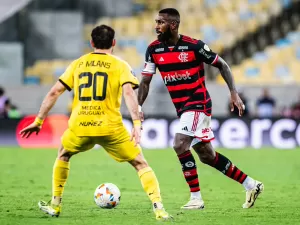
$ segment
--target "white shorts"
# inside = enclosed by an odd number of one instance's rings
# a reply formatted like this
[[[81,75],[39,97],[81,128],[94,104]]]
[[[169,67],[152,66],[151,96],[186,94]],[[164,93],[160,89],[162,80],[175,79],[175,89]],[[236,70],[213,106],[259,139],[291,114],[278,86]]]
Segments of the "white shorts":
[[[191,146],[193,146],[198,143],[203,141],[204,142],[208,142],[214,139],[214,135],[212,130],[211,127],[211,116],[207,116],[206,114],[202,112],[193,111],[189,111],[183,113],[180,118],[179,126],[176,133],[184,134],[185,135],[194,137],[193,142],[192,140]]]

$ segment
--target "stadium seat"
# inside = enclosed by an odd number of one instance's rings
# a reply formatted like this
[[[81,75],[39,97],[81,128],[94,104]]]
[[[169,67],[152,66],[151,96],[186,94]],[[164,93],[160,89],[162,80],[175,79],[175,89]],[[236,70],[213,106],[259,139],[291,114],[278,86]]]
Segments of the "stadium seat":
[[[300,83],[300,78],[299,74],[300,68],[300,27],[298,31],[294,31],[287,34],[285,38],[280,39],[276,41],[275,45],[269,46],[262,52],[258,52],[253,55],[253,57],[243,61],[240,65],[235,68],[235,71],[239,71],[242,70],[243,75],[248,79],[247,82],[248,84],[252,84],[258,80],[263,84],[275,84],[287,84]],[[238,82],[243,82],[243,79],[237,79]],[[253,79],[255,76],[257,79]]]
[[[97,24],[103,23],[114,26],[116,30],[117,38],[123,38],[119,42],[121,50],[127,52],[126,48],[132,48],[132,43],[141,43],[146,46],[155,39],[154,27],[155,27],[154,19],[159,9],[166,7],[174,7],[180,9],[182,16],[180,29],[180,33],[204,40],[214,51],[219,52],[231,46],[250,32],[254,32],[259,26],[266,23],[271,16],[279,13],[283,6],[280,0],[238,0],[234,1],[228,0],[196,0],[182,1],[160,0],[147,1],[145,0],[135,0],[134,4],[144,5],[145,11],[139,12],[137,16],[126,18],[100,18],[97,22]],[[139,54],[134,53],[130,50],[131,54],[126,53],[122,54],[128,60],[132,62],[136,65],[144,58],[145,47],[139,44],[137,49]],[[86,41],[85,52],[90,51],[88,38],[85,38]],[[138,34],[142,34],[143,41],[138,40],[140,38]],[[132,40],[137,38],[136,42]],[[140,59],[131,59],[135,57]]]
[[[182,16],[181,18],[180,33],[201,39],[207,43],[215,52],[222,52],[223,50],[232,46],[239,40],[244,37],[249,33],[254,32],[262,25],[266,23],[271,16],[276,15],[281,12],[282,9],[290,4],[292,0],[191,0],[187,1],[161,0],[154,0],[150,1],[142,0],[134,0],[133,3],[139,6],[137,14],[131,17],[102,17],[97,20],[96,24],[86,24],[84,27],[84,54],[92,51],[89,41],[91,31],[95,25],[106,24],[114,27],[116,31],[117,45],[115,48],[115,52],[128,61],[135,70],[140,69],[143,63],[145,51],[148,44],[156,39],[154,30],[155,24],[154,19],[159,9],[166,7],[171,7],[178,8]],[[291,34],[285,39],[278,41],[277,46],[267,49],[264,55],[258,55],[250,61],[240,64],[241,69],[238,69],[238,80],[245,83],[248,78],[253,80],[256,76],[259,80],[262,75],[261,64],[266,60],[273,67],[282,60],[287,61],[293,54],[295,59],[300,59],[300,50],[293,50],[293,46],[286,49],[287,45],[292,45],[300,39],[300,35],[296,32]],[[50,82],[53,76],[54,80],[63,71],[65,67],[63,62],[48,62],[39,61],[31,68],[30,72],[35,71],[41,79],[41,82]],[[282,48],[280,54],[276,49],[279,45]],[[284,70],[277,68],[277,72],[282,74]],[[47,68],[47,73],[44,69]]]
[[[300,69],[300,65],[299,61],[297,62],[298,61],[293,61],[289,63],[289,67],[291,71],[292,76],[294,80],[295,82],[296,80],[296,83],[300,84],[300,78],[299,73]]]

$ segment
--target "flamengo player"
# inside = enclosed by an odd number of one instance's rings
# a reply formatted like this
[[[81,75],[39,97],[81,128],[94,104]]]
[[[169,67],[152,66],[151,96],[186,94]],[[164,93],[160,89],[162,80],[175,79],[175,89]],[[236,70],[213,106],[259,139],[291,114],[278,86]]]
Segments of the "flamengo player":
[[[95,144],[99,144],[108,152],[111,157],[120,162],[127,162],[135,168],[138,174],[144,189],[153,204],[153,209],[157,220],[168,220],[172,218],[163,208],[160,192],[159,184],[153,171],[149,166],[142,154],[142,151],[139,145],[141,130],[141,122],[139,116],[137,98],[133,89],[138,87],[138,80],[132,73],[131,67],[124,61],[112,55],[113,48],[116,42],[114,38],[116,33],[110,26],[102,25],[93,29],[91,36],[91,44],[95,51],[85,55],[76,60],[74,60],[50,91],[45,98],[43,102],[38,115],[33,123],[21,131],[22,136],[27,138],[34,132],[38,133],[42,126],[43,121],[58,98],[66,89],[70,91],[74,88],[74,98],[72,108],[72,113],[69,122],[69,126],[62,137],[62,145],[58,151],[58,156],[54,164],[52,187],[53,191],[52,198],[50,202],[41,201],[38,203],[41,210],[53,216],[59,216],[61,211],[61,202],[64,189],[69,173],[70,167],[70,158],[74,155],[88,150],[93,148]],[[128,109],[131,115],[134,124],[131,139],[122,121],[122,116],[120,112],[120,108],[122,97],[122,91]]]
[[[180,16],[177,10],[172,8],[167,8],[160,11],[156,20],[156,26],[157,40],[151,43],[147,48],[145,67],[142,73],[143,75],[138,94],[138,98],[142,120],[143,116],[141,107],[147,97],[151,80],[156,71],[156,67],[160,72],[162,78],[168,90],[180,120],[180,124],[176,133],[174,143],[174,148],[181,163],[184,176],[190,188],[191,195],[190,201],[181,208],[186,209],[200,209],[204,208],[204,202],[201,195],[195,160],[189,149],[191,145],[203,163],[215,168],[225,175],[242,184],[246,190],[246,200],[242,208],[249,208],[253,206],[258,195],[262,192],[264,187],[262,183],[253,179],[236,167],[228,158],[214,150],[210,142],[215,137],[210,127],[211,119],[212,105],[210,96],[205,86],[204,63],[217,67],[228,86],[231,94],[231,110],[235,104],[238,108],[241,117],[245,107],[236,90],[233,78],[229,67],[225,61],[215,53],[211,51],[207,45],[201,41],[182,35],[177,34],[180,21]]]

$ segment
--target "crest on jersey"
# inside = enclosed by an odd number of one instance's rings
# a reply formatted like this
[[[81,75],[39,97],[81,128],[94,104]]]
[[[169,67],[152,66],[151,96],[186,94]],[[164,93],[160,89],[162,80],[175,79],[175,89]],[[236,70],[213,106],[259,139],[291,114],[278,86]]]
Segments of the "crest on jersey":
[[[178,59],[182,62],[188,62],[188,53],[185,52],[181,52],[178,57]]]
[[[208,44],[207,46],[205,43],[204,48],[206,51],[210,51],[210,47],[209,49]]]

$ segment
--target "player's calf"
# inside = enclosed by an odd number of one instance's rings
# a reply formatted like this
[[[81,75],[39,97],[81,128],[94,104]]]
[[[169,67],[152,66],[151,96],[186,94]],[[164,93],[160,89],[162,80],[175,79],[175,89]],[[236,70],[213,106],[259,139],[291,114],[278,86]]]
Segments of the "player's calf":
[[[203,145],[202,147],[201,145],[201,151],[197,150],[196,151],[198,155],[201,162],[208,165],[212,165],[214,164],[215,156],[216,158],[216,153],[213,149],[209,147],[204,147],[207,145]]]
[[[191,152],[190,151],[186,151],[186,152],[180,155],[178,155],[179,160],[182,166],[182,169],[184,177],[186,181],[189,186],[191,194],[196,192],[199,196],[193,196],[200,198],[200,190],[199,182],[196,164],[195,160]]]
[[[186,152],[178,156],[180,161],[182,165],[183,174],[186,180],[186,181],[190,188],[190,192],[191,194],[190,199],[185,205],[180,208],[183,209],[203,209],[204,207],[204,202],[201,195],[199,183],[197,170],[195,160],[193,156],[190,151],[186,151]]]
[[[233,164],[228,158],[221,154],[217,152],[216,151],[216,155],[214,163],[211,166],[215,168],[228,177],[238,182],[243,185],[246,190],[247,191],[254,188],[255,186],[255,180],[249,176]]]
[[[238,182],[243,185],[246,191],[246,201],[243,205],[243,208],[249,208],[253,206],[255,202],[258,195],[263,191],[264,187],[262,183],[253,179],[242,171],[237,167],[225,156],[213,150],[211,143],[200,143],[196,145],[195,144],[194,148],[202,162],[215,168],[228,177]]]
[[[212,146],[211,143],[203,143],[201,142],[194,146],[193,147],[199,156],[200,160],[204,163],[213,167],[222,173],[226,176],[242,184],[245,188],[247,190],[254,188],[255,184],[255,180],[250,177],[233,164],[227,157],[219,153],[214,151]]]
[[[140,152],[134,160],[128,162],[137,170],[142,185],[144,190],[147,194],[152,203],[154,212],[157,220],[168,220],[173,217],[169,215],[165,210],[162,203],[162,199],[161,197],[159,184],[155,174],[151,167],[149,167],[149,166],[142,154]]]
[[[197,199],[202,199],[200,191],[199,181],[198,178],[198,174],[195,160],[192,154],[189,149],[191,143],[193,138],[189,136],[182,134],[177,133],[175,137],[174,144],[174,149],[176,152],[179,160],[181,164],[184,177],[190,189],[190,191],[191,195],[190,200]]]

